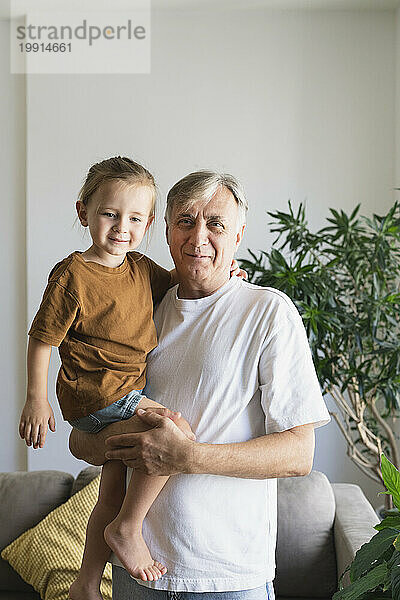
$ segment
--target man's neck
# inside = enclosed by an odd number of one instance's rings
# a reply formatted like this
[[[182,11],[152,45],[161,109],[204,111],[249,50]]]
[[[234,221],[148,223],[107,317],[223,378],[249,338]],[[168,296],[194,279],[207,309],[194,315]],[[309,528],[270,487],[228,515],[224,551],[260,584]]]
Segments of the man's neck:
[[[188,280],[180,282],[177,293],[179,299],[197,299],[209,296],[214,293],[229,281],[230,275],[224,278],[214,282],[206,281],[200,281],[202,282]]]

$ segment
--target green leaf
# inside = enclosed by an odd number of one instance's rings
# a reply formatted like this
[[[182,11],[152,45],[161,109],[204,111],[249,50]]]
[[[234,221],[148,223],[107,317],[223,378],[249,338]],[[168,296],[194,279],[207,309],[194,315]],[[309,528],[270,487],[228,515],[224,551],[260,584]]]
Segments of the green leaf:
[[[382,520],[380,524],[377,525],[373,528],[379,531],[380,531],[384,529],[389,528],[397,530],[400,532],[400,515],[395,515],[397,516],[387,516],[386,518]]]
[[[400,510],[400,474],[396,467],[388,460],[383,453],[381,456],[381,465],[382,477],[386,487],[389,492],[392,496],[394,505]]]
[[[392,599],[396,600],[400,600],[400,565],[398,564],[397,564],[392,568],[391,573]]]
[[[392,587],[391,569],[390,568],[388,563],[386,563],[387,567],[387,572],[383,585],[383,590],[384,592],[391,591]]]
[[[396,550],[395,551],[392,556],[387,562],[387,566],[389,571],[397,564],[400,564],[400,552]]]
[[[388,571],[386,563],[382,563],[377,566],[362,577],[344,589],[335,593],[332,598],[332,600],[356,600],[366,593],[374,589],[383,583]]]
[[[350,217],[350,221],[354,221],[353,220],[357,214],[359,210],[361,205],[359,204],[358,204],[353,211]]]
[[[388,529],[384,529],[373,536],[370,541],[362,545],[356,554],[350,569],[350,581],[353,582],[361,576],[367,571],[370,570],[374,562],[380,558],[384,553],[393,543],[398,534],[397,530]]]
[[[367,592],[367,593],[363,595],[362,600],[391,600],[392,596],[392,592],[390,591],[385,591],[381,592],[377,591],[373,592]]]

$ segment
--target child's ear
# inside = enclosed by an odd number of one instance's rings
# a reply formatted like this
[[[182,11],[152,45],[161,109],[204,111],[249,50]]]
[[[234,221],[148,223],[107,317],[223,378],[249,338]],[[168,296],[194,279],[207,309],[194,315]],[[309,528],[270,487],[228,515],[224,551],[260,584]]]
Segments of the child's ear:
[[[154,215],[153,215],[149,217],[147,223],[145,230],[145,233],[153,222],[154,220]]]
[[[87,209],[85,205],[79,199],[76,203],[76,208],[79,220],[84,227],[88,226],[87,213]]]

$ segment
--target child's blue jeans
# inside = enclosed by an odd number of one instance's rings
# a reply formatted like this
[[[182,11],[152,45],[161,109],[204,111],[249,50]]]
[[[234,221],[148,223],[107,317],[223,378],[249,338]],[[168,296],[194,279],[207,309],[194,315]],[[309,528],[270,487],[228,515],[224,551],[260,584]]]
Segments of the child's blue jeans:
[[[110,424],[119,421],[128,419],[133,416],[134,412],[143,396],[140,390],[133,390],[123,397],[106,407],[79,419],[68,421],[72,426],[81,431],[89,433],[97,433]]]

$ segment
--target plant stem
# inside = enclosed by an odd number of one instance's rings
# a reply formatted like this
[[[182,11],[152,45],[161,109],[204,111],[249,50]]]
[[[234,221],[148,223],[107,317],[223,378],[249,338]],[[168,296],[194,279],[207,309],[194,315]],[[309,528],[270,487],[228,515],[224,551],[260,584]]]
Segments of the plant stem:
[[[399,456],[396,441],[392,430],[388,423],[382,418],[379,412],[376,407],[377,398],[375,396],[369,405],[373,414],[377,421],[385,432],[386,433],[391,450],[391,460],[397,469],[399,468]]]

